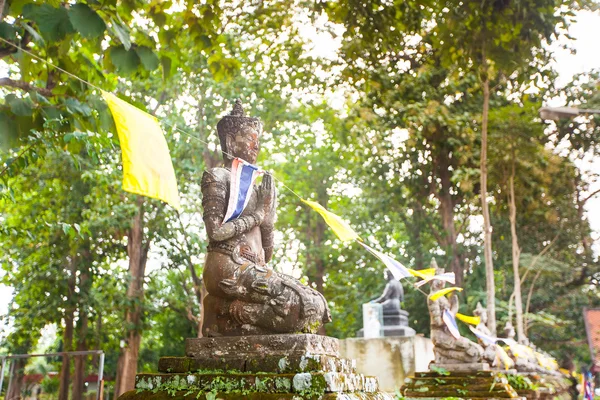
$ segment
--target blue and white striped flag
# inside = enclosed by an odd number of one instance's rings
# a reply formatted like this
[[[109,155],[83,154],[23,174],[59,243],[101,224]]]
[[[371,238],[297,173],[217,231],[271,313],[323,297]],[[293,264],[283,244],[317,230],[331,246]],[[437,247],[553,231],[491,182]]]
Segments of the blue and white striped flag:
[[[409,270],[396,260],[372,248],[359,240],[358,242],[370,252],[382,261],[391,272],[395,279],[400,280],[404,278],[407,278],[412,276]]]
[[[443,312],[442,318],[448,328],[451,335],[457,339],[459,339],[461,336],[457,325],[456,320],[452,314],[449,310],[444,310],[444,314]]]
[[[488,345],[494,344],[501,339],[488,335],[474,327],[470,326],[469,328],[470,328],[474,335],[478,338],[483,342]]]
[[[249,202],[252,192],[252,188],[257,177],[265,173],[260,168],[236,157],[234,160],[233,158],[230,179],[230,194],[228,206],[223,222],[223,224],[239,217]]]
[[[455,283],[455,276],[454,272],[448,272],[441,274],[430,277],[427,277],[420,281],[414,284],[417,288],[422,286],[428,283],[433,280],[438,280],[447,282],[454,285]]]

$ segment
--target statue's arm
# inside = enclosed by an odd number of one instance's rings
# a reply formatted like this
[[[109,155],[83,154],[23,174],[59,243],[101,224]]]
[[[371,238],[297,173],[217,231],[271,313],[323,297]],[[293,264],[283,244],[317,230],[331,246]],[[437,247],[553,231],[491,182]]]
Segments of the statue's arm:
[[[438,326],[440,326],[444,325],[442,317],[442,309],[441,309],[439,301],[434,301],[428,300],[430,304],[429,308],[431,321],[431,324]]]
[[[390,285],[388,284],[387,283],[381,296],[371,301],[377,303],[381,303],[388,299],[390,294]]]
[[[226,211],[226,194],[228,189],[227,185],[218,179],[214,174],[209,171],[205,171],[202,178],[201,187],[203,196],[202,203],[204,212],[203,217],[209,239],[213,241],[223,241],[239,235],[261,224],[264,217],[263,211],[259,209],[254,212],[226,223],[222,224],[223,219]]]
[[[262,245],[264,252],[265,263],[271,260],[273,254],[274,236],[274,225],[276,218],[276,189],[271,177],[268,173],[263,179],[263,186],[265,187],[260,189],[269,194],[261,196],[261,199],[267,203],[262,206],[267,208],[264,219],[260,226]]]
[[[457,296],[454,294],[452,294],[450,298],[450,310],[453,315],[457,315],[456,314],[458,311],[459,307],[458,296]]]

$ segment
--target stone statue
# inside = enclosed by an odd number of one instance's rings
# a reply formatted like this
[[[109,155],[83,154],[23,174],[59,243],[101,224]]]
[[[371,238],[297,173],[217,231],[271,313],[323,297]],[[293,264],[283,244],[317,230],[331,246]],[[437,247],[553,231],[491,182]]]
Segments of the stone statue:
[[[399,281],[395,279],[392,273],[388,270],[386,270],[385,275],[387,283],[381,296],[371,301],[373,302],[382,304],[383,313],[393,314],[398,312],[401,308],[401,303],[404,299],[404,293],[402,285]]]
[[[401,282],[394,278],[393,274],[389,270],[385,270],[385,275],[387,283],[381,296],[371,301],[371,303],[380,303],[382,306],[383,322],[383,326],[381,330],[383,336],[414,336],[416,331],[408,326],[408,312],[401,309],[401,304],[404,299],[404,292]],[[356,333],[359,337],[363,336],[363,329]]]
[[[484,350],[483,359],[491,365],[495,367],[509,369],[515,366],[513,360],[504,360],[503,361],[498,349],[499,344],[491,343],[480,340],[479,341]],[[487,309],[482,306],[479,301],[474,311],[474,315],[480,317],[480,322],[476,327],[479,331],[489,336],[493,336],[486,324],[488,320]]]
[[[208,295],[204,299],[204,319],[202,331],[205,336],[231,336],[288,333],[315,333],[321,325],[331,320],[327,303],[322,294],[291,277],[274,271],[267,264],[273,255],[273,230],[276,213],[276,190],[271,175],[265,174],[261,184],[253,187],[247,206],[241,215],[232,221],[223,223],[230,193],[230,170],[234,156],[252,164],[256,163],[259,150],[259,136],[262,130],[260,119],[246,117],[239,99],[235,104],[232,112],[218,122],[217,129],[225,165],[205,171],[201,181],[203,216],[209,241],[203,276]]]
[[[509,339],[506,349],[507,353],[514,362],[514,367],[520,372],[531,373],[539,371],[539,365],[533,350],[527,346],[519,344],[515,341],[516,332],[511,322],[509,321],[505,324],[504,333],[507,339]]]
[[[458,298],[455,294],[451,294],[449,300],[445,295],[434,301],[428,298],[428,306],[430,315],[431,333],[431,337],[434,347],[435,365],[442,365],[446,368],[451,368],[452,364],[458,367],[462,364],[481,364],[483,360],[484,349],[478,344],[463,337],[455,338],[450,332],[443,319],[444,311],[449,310],[454,316],[458,310]],[[431,281],[431,293],[434,293],[444,288],[445,282],[437,279]],[[436,275],[442,274],[445,272],[443,268],[437,268],[437,265],[433,259],[431,268],[436,268]]]

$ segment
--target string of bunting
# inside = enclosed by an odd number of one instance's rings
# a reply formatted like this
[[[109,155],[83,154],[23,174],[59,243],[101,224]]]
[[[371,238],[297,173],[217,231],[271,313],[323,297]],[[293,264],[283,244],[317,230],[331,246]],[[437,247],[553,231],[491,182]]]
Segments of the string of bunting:
[[[160,121],[183,134],[208,145],[205,141],[149,114],[99,87],[0,37],[1,41],[38,60],[99,91],[109,108],[114,120],[122,151],[123,177],[123,191],[161,200],[170,205],[177,211],[181,210],[176,178],[164,132],[160,124]],[[454,291],[463,291],[458,287],[449,287],[428,295],[419,288],[433,279],[455,284],[455,274],[451,272],[436,275],[435,269],[414,270],[406,267],[393,258],[367,245],[346,221],[314,201],[304,199],[272,174],[229,154],[234,159],[231,172],[230,199],[224,220],[226,222],[239,217],[248,203],[252,187],[258,177],[266,173],[270,175],[304,203],[319,214],[342,242],[355,241],[381,261],[397,280],[413,277],[422,279],[417,284],[412,283],[416,289],[433,301]],[[443,316],[450,330],[458,333],[456,322],[452,313]],[[475,318],[456,314],[459,319],[468,323],[473,323]]]

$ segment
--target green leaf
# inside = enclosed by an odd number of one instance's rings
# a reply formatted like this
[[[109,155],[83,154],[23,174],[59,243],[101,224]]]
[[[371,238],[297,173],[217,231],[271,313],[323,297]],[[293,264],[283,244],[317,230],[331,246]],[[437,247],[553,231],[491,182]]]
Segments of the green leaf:
[[[121,42],[126,50],[130,50],[131,46],[131,43],[129,29],[114,19],[111,19],[111,30],[114,34]]]
[[[15,145],[18,137],[18,130],[16,124],[8,114],[4,112],[0,112],[0,148],[5,150]]]
[[[171,75],[172,71],[171,72],[172,64],[172,60],[170,57],[166,56],[161,56],[160,61],[162,66],[163,74],[163,80],[167,80]]]
[[[10,9],[10,14],[13,15],[17,15],[21,14],[24,6],[25,5],[31,2],[31,0],[14,0],[10,2],[8,2]]]
[[[0,37],[1,37],[7,40],[12,41],[16,40],[16,32],[13,25],[9,24],[5,22],[0,22]]]
[[[23,7],[23,16],[35,22],[42,36],[47,40],[53,42],[62,40],[69,34],[74,33],[75,31],[69,19],[67,10],[63,7],[55,8],[48,4],[36,5],[38,4],[28,4]]]
[[[64,103],[70,113],[77,114],[81,114],[87,117],[91,115],[91,109],[87,104],[79,102],[79,101],[73,98],[68,98]]]
[[[101,36],[106,29],[106,24],[99,15],[86,4],[79,3],[71,6],[68,12],[69,18],[73,26],[83,37],[90,38],[96,38]]]
[[[24,29],[28,31],[28,32],[33,38],[36,43],[42,45],[42,47],[45,43],[45,42],[41,35],[32,27],[28,24],[22,21],[21,24]]]
[[[145,46],[140,46],[135,49],[145,69],[149,71],[152,71],[158,68],[160,62],[156,54],[149,48]]]
[[[22,116],[31,116],[33,112],[32,101],[28,98],[18,98],[15,94],[10,94],[6,96],[6,103],[10,105],[11,110],[15,115]]]
[[[128,74],[132,73],[136,71],[140,63],[140,58],[134,49],[126,50],[124,46],[122,45],[117,47],[112,47],[110,50],[110,55],[113,65],[121,72]]]

